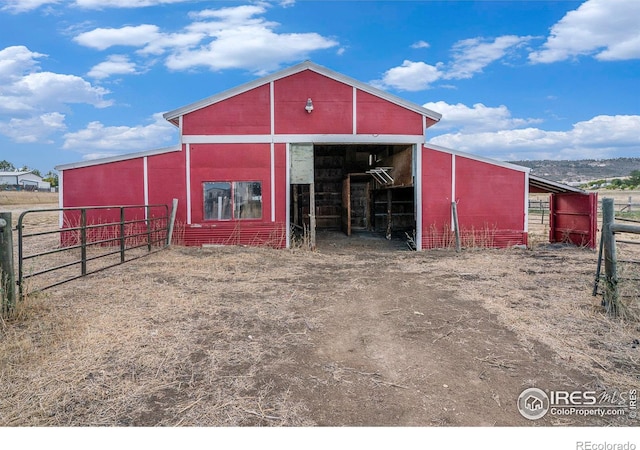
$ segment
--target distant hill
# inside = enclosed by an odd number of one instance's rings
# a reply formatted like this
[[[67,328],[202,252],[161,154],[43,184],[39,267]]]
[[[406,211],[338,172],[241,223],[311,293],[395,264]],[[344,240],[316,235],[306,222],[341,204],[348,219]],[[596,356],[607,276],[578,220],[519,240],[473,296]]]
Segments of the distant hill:
[[[531,173],[535,175],[555,181],[566,183],[588,182],[594,180],[613,178],[626,177],[634,170],[640,170],[640,158],[617,158],[613,159],[604,159],[598,160],[594,159],[576,160],[540,160],[510,161],[511,163],[531,168]]]

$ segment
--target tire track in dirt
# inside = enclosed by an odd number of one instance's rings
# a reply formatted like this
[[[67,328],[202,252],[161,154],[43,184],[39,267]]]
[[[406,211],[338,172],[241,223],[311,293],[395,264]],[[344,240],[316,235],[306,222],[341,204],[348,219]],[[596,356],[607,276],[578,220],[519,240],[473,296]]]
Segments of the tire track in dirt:
[[[309,331],[307,343],[294,352],[295,368],[282,368],[286,372],[294,369],[301,383],[293,387],[294,398],[306,404],[309,409],[309,419],[326,426],[427,426],[431,425],[474,426],[522,426],[533,424],[519,415],[515,400],[522,390],[534,384],[573,387],[589,382],[582,374],[564,368],[553,362],[553,353],[537,342],[532,348],[523,346],[515,334],[499,324],[497,318],[479,304],[461,300],[450,288],[460,288],[442,277],[435,281],[425,273],[366,268],[363,264],[333,266],[330,262],[313,266],[314,296],[298,309],[317,328]],[[548,425],[550,421],[540,420],[536,425]],[[394,258],[394,264],[402,265],[402,259]]]

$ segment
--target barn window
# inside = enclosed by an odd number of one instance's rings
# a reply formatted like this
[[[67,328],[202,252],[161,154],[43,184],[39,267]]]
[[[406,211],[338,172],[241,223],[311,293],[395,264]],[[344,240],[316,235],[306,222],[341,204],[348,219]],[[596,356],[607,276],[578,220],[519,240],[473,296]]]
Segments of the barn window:
[[[248,182],[206,182],[203,184],[204,188],[204,220],[258,219],[262,218],[262,191],[261,182],[253,181]]]

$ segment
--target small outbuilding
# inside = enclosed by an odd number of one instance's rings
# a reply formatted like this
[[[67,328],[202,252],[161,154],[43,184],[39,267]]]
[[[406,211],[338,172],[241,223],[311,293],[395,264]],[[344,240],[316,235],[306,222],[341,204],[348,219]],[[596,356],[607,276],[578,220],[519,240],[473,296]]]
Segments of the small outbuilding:
[[[43,190],[50,191],[50,183],[43,180],[43,178],[31,171],[2,171],[0,174],[0,188],[7,190]]]
[[[178,199],[177,224],[186,245],[223,244],[265,245],[288,248],[297,230],[342,229],[348,236],[359,230],[377,231],[387,235],[401,233],[411,237],[418,250],[450,245],[456,221],[452,211],[457,210],[458,230],[463,244],[502,247],[526,244],[530,169],[441,147],[427,143],[427,130],[441,119],[440,114],[311,62],[305,62],[167,113],[163,116],[180,130],[180,143],[174,147],[58,166],[61,207],[149,204],[171,204],[172,199]]]

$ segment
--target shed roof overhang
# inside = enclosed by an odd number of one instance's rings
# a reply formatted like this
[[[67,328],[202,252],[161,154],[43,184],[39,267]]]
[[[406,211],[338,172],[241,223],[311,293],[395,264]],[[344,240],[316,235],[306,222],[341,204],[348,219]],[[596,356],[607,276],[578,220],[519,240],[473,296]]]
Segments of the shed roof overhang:
[[[367,84],[354,79],[309,61],[306,61],[266,76],[225,91],[166,113],[162,116],[167,120],[175,125],[179,125],[179,117],[189,113],[206,107],[279,79],[296,74],[305,70],[309,70],[325,76],[391,102],[422,115],[436,122],[440,120],[442,116],[441,114],[408,101]]]
[[[529,174],[529,191],[532,193],[576,193],[587,194],[584,190],[564,184]]]

